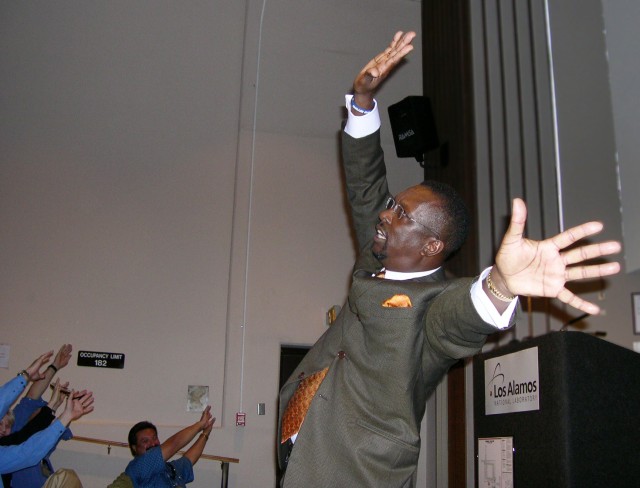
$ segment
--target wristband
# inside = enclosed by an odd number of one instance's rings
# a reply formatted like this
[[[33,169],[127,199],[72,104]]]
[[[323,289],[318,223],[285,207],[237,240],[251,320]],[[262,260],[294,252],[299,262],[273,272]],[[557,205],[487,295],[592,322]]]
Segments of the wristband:
[[[202,432],[200,435],[205,437],[206,440],[210,439],[209,438],[209,434],[207,433]]]
[[[19,376],[23,375],[25,379],[27,382],[28,383],[30,379],[29,376],[28,372],[26,370],[22,370],[16,375]]]
[[[58,372],[58,368],[53,365],[54,364],[49,364],[51,365],[48,365],[47,369],[50,368],[54,370],[54,374]]]
[[[357,112],[364,115],[371,113],[373,109],[369,110],[358,106],[355,102],[355,96],[353,96],[351,100],[351,108]]]

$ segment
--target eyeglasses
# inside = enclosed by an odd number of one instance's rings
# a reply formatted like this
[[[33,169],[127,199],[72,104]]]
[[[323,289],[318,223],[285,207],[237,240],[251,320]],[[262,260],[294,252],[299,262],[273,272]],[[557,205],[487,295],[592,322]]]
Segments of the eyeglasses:
[[[387,210],[391,210],[399,221],[404,217],[408,218],[409,220],[423,228],[440,240],[439,234],[427,226],[419,222],[409,215],[401,205],[397,203],[393,197],[389,197],[386,202],[385,207]]]

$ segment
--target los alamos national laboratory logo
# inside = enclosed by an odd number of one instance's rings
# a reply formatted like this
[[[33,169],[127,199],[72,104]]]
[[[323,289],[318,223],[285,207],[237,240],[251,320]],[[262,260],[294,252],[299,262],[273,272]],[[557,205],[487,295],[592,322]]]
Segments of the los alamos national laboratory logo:
[[[539,404],[540,388],[538,362],[538,348],[534,347],[513,353],[485,360],[484,366],[485,388],[485,414],[489,415],[536,410],[539,410]]]

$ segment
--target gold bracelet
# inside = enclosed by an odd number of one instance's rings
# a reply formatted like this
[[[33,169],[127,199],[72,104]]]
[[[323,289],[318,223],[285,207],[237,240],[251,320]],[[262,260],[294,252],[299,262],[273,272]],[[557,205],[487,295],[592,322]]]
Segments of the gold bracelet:
[[[491,270],[488,274],[486,279],[489,290],[493,296],[502,301],[506,302],[510,302],[516,298],[516,295],[508,296],[502,293],[497,289],[495,285],[491,279]]]
[[[209,438],[209,434],[207,433],[202,432],[201,435],[202,437],[203,435],[206,439],[207,441]]]

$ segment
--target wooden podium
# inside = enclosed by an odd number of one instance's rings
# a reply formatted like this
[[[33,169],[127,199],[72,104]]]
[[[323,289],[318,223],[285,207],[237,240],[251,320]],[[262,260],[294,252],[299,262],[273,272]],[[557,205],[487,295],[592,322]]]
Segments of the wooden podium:
[[[640,354],[581,332],[560,331],[510,345],[476,356],[473,363],[476,472],[476,485],[489,488],[562,487],[582,488],[595,487],[640,487]]]

